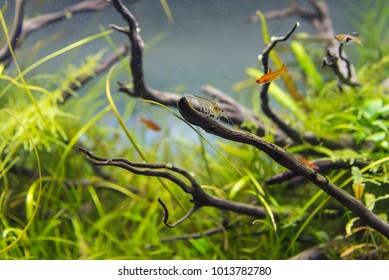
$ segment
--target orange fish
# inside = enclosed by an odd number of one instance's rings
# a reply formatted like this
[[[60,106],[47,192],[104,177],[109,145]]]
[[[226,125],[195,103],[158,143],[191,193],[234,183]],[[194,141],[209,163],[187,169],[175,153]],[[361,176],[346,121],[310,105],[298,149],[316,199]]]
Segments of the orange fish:
[[[359,37],[354,36],[350,34],[339,34],[341,35],[336,35],[335,38],[338,42],[345,44],[358,43],[356,44],[362,45],[362,43]]]
[[[142,115],[139,120],[140,122],[144,124],[150,129],[155,131],[159,131],[161,130],[160,126],[157,125],[154,121],[150,119],[145,119]]]
[[[288,70],[290,69],[286,67],[284,63],[283,62],[281,69],[277,70],[278,71],[271,72],[271,70],[269,67],[267,73],[262,76],[255,81],[259,84],[265,84],[270,82],[278,78],[279,75]]]

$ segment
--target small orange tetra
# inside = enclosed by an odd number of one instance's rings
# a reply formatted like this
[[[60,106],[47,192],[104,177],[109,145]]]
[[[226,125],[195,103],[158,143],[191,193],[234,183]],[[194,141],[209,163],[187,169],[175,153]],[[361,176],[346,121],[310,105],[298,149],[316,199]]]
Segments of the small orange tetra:
[[[336,35],[335,38],[337,41],[343,44],[347,44],[356,43],[360,45],[362,45],[361,39],[358,37],[354,36],[350,34],[339,34],[341,35]]]
[[[284,63],[283,62],[281,69],[277,70],[273,72],[272,73],[270,68],[269,67],[267,73],[262,76],[255,81],[259,84],[265,84],[270,82],[276,79],[284,72],[291,69],[286,67]]]
[[[159,131],[161,130],[160,126],[157,125],[154,121],[150,119],[145,119],[142,115],[139,120],[142,123],[148,128],[154,131]]]

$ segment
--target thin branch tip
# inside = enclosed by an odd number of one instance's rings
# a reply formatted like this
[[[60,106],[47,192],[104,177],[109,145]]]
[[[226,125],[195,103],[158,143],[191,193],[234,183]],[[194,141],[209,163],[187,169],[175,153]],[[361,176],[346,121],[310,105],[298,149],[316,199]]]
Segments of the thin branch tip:
[[[80,146],[79,148],[78,146],[78,150],[83,153],[87,155],[89,154],[87,153],[90,153],[88,150]]]

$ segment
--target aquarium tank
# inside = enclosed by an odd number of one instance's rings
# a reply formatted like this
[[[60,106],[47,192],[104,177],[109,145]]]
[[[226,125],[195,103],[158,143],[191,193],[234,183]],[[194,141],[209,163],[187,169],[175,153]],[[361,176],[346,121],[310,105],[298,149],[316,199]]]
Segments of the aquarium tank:
[[[0,14],[0,260],[187,260],[388,259],[389,241],[389,8],[385,0],[352,1],[308,0],[259,1],[255,0],[159,0],[2,0]]]

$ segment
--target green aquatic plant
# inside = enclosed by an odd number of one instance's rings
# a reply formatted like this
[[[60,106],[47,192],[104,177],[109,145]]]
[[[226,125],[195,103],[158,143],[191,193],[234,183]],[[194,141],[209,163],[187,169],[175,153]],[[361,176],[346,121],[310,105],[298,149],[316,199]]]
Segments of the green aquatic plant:
[[[309,56],[304,48],[304,45],[296,41],[292,41],[291,44],[291,48],[301,69],[306,77],[308,86],[312,87],[315,90],[320,92],[322,90],[323,86],[323,80],[321,75],[317,69],[317,68],[312,60],[313,59]]]
[[[363,66],[369,63],[373,63],[379,60],[383,57],[389,55],[388,48],[389,37],[387,31],[389,24],[389,8],[385,0],[371,0],[359,3],[359,5],[350,5],[351,10],[355,12],[358,17],[350,18],[359,33],[363,44],[363,48],[359,49],[358,52],[359,64]],[[383,68],[384,75],[388,76],[388,70]]]

